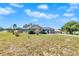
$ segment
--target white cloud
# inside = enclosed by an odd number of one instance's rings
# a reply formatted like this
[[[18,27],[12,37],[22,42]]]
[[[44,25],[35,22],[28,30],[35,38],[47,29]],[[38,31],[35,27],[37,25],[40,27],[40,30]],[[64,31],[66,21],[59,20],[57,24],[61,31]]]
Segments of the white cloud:
[[[37,18],[41,18],[50,19],[55,18],[59,16],[58,14],[53,14],[45,13],[37,11],[33,11],[30,9],[26,9],[25,12],[27,15]]]
[[[30,9],[26,9],[25,11],[27,15],[34,17],[36,17],[37,19],[37,16],[41,13],[37,11],[33,11]]]
[[[42,4],[37,7],[40,9],[44,9],[44,10],[48,9],[48,5],[44,4]]]
[[[65,8],[67,7],[63,6],[58,8],[59,10],[63,9],[67,9]]]
[[[75,3],[70,3],[70,8],[74,9],[78,9],[79,8],[79,4]]]
[[[20,8],[24,7],[25,6],[17,3],[12,3],[9,5]]]
[[[74,15],[74,13],[64,13],[64,16],[69,17],[73,17]]]
[[[60,19],[56,20],[56,22],[64,24],[70,21],[70,20],[69,18],[60,18]],[[61,20],[62,19],[62,20]]]
[[[15,12],[13,9],[9,7],[5,7],[5,8],[0,7],[0,14],[3,15],[8,15]]]
[[[50,19],[55,18],[59,16],[58,14],[52,14],[40,13],[38,16],[38,18],[43,18]]]
[[[61,18],[55,21],[63,24],[64,24],[71,21],[79,21],[78,19],[79,19],[78,17],[74,17],[66,18],[68,17],[65,17]],[[62,18],[62,22],[61,20]]]
[[[67,12],[72,12],[78,9],[79,9],[79,4],[75,3],[70,3],[69,5],[69,9],[68,7]]]
[[[78,18],[79,20],[79,18],[75,17],[71,17],[73,18],[70,18],[70,20],[75,21],[79,21]]]
[[[33,21],[37,22],[38,20],[39,19],[34,19],[31,21]]]

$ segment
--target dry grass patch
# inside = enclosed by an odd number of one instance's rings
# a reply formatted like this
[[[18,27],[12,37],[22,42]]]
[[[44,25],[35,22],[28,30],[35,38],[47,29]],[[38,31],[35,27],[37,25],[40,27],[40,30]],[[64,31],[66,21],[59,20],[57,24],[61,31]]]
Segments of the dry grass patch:
[[[11,56],[54,56],[52,55],[58,56],[62,56],[60,55],[64,56],[68,56],[79,55],[79,37],[70,36],[62,35],[45,35],[47,34],[43,35],[45,34],[37,35],[27,35],[29,34],[23,33],[19,35],[21,36],[17,37],[15,36],[10,33],[0,33],[0,55],[1,55],[5,56],[3,55]],[[28,37],[29,36],[29,39]]]

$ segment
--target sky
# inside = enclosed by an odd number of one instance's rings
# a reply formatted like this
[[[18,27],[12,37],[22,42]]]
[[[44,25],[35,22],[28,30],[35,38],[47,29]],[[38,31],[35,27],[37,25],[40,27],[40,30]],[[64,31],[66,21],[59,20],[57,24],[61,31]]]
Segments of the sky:
[[[55,29],[59,29],[66,23],[70,21],[79,21],[79,4],[77,3],[0,3],[0,27],[5,27],[3,28],[12,27],[13,24],[17,24],[18,27],[22,27],[23,25],[31,23],[41,25],[39,26],[46,27],[50,27]]]

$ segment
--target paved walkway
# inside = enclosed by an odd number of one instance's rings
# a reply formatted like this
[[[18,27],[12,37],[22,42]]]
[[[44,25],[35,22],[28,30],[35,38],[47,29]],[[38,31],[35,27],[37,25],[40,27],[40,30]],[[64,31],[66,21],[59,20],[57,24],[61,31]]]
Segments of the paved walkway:
[[[65,34],[56,34],[59,35],[65,35],[70,36],[79,37],[79,35],[75,35]]]
[[[47,34],[50,35],[63,35],[70,36],[79,37],[79,35],[75,35],[65,34]]]

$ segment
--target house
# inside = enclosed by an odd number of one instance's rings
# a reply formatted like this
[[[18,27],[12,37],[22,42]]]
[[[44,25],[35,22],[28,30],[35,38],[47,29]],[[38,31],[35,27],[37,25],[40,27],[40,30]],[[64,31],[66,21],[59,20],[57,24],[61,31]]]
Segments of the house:
[[[42,32],[42,27],[36,24],[29,23],[31,24],[25,24],[23,27],[23,29],[32,30],[35,32],[38,32],[38,34],[41,30]]]
[[[43,28],[47,34],[54,34],[55,33],[55,29],[49,27],[45,27]]]
[[[59,30],[55,30],[55,34],[62,34],[63,32]]]

